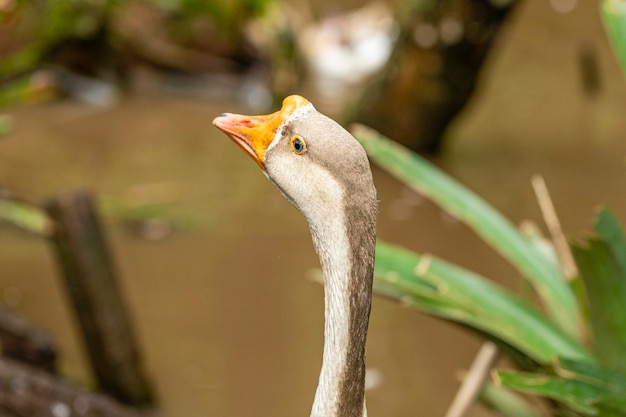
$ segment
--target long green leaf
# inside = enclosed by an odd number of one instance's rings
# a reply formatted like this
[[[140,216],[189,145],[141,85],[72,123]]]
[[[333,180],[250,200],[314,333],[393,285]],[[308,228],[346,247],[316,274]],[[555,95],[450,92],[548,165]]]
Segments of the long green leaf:
[[[479,397],[482,403],[502,416],[511,417],[542,417],[542,414],[532,407],[525,399],[513,392],[491,383],[484,383]]]
[[[622,396],[626,402],[626,375],[622,374],[615,370],[609,370],[595,363],[562,358],[559,358],[554,367],[556,374],[564,378],[577,379],[599,387],[608,392],[618,396]]]
[[[626,1],[622,0],[602,0],[601,5],[601,13],[606,30],[616,55],[621,64],[622,68],[626,74]]]
[[[589,354],[578,341],[569,336],[529,305],[488,280],[473,273],[431,256],[421,256],[401,248],[379,241],[376,250],[375,277],[375,290],[443,318],[459,322],[486,333],[524,353],[537,362],[548,365],[558,356],[590,360]]]
[[[626,271],[626,238],[624,235],[622,228],[617,219],[612,213],[605,208],[601,208],[599,211],[594,224],[594,228],[599,235],[608,243],[614,256],[619,264],[622,271]]]
[[[574,294],[557,267],[538,252],[536,248],[519,234],[515,227],[497,211],[476,195],[416,154],[387,138],[363,126],[358,125],[352,130],[355,137],[362,143],[370,158],[397,178],[433,200],[447,211],[464,222],[515,266],[531,283],[541,298],[550,316],[565,332],[580,339],[581,319]]]
[[[43,236],[48,236],[53,227],[52,222],[41,209],[26,203],[13,200],[8,200],[0,199],[0,222],[3,221],[29,232]]]
[[[588,239],[585,243],[572,245],[572,250],[582,278],[588,300],[590,319],[593,337],[593,345],[599,357],[607,366],[620,369],[626,373],[626,317],[624,313],[626,306],[626,240],[616,219],[607,210],[602,210],[599,214],[594,227],[600,236]]]
[[[554,375],[527,373],[499,370],[496,374],[496,381],[506,387],[554,399],[565,404],[570,408],[586,415],[599,415],[604,417],[613,416],[626,416],[626,390],[615,390],[615,386],[609,386],[599,379],[590,379],[584,374],[570,374],[565,377]],[[610,376],[608,371],[592,371],[596,373],[602,372]],[[582,365],[588,369],[592,365],[587,363]]]
[[[554,399],[565,404],[570,408],[585,415],[594,416],[598,414],[598,409],[593,405],[599,401],[601,394],[600,390],[590,385],[574,380],[569,380],[547,375],[498,370],[496,373],[496,382],[508,388],[545,397]]]

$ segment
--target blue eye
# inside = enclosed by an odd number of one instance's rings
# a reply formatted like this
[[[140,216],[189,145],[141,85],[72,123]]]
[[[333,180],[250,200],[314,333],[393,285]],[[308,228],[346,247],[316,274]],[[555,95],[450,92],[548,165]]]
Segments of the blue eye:
[[[300,136],[296,135],[291,138],[290,142],[293,152],[299,155],[303,154],[306,150],[306,145],[304,141]]]

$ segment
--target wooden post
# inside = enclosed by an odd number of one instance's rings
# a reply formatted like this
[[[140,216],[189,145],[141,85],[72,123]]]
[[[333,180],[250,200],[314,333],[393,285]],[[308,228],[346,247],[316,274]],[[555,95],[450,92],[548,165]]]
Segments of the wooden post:
[[[82,336],[95,377],[101,390],[124,403],[135,406],[151,405],[154,399],[151,387],[145,375],[130,318],[119,285],[113,261],[95,211],[91,195],[86,192],[77,192],[70,195],[53,199],[44,206],[55,226],[51,237],[67,293],[71,301],[77,321],[82,331]]]

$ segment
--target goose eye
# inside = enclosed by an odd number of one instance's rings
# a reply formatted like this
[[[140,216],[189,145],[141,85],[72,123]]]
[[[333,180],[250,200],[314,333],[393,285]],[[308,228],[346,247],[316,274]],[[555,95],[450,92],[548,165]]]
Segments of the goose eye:
[[[300,136],[296,135],[291,138],[290,142],[293,152],[299,155],[303,154],[306,150],[306,145],[304,141]]]

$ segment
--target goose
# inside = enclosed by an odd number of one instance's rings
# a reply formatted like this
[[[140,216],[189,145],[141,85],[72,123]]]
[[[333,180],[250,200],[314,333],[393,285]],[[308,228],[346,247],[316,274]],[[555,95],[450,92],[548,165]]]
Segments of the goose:
[[[223,113],[214,119],[213,124],[222,131],[259,165],[265,175],[277,188],[286,200],[298,209],[307,220],[315,249],[321,264],[324,286],[324,339],[321,369],[310,417],[366,417],[365,396],[365,349],[371,304],[376,231],[377,199],[369,162],[364,150],[356,139],[336,122],[321,113],[304,97],[293,95],[284,99],[280,111],[267,115],[257,116]]]

